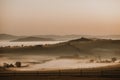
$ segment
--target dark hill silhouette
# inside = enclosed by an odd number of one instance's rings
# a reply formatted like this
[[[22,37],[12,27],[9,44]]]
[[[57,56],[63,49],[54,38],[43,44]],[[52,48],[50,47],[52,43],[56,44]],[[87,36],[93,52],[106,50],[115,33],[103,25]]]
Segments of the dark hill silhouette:
[[[55,41],[53,39],[49,38],[45,38],[33,37],[24,37],[26,38],[21,38],[14,40],[11,41],[14,42],[19,42],[32,41]]]
[[[78,41],[92,41],[92,39],[81,37],[81,38],[73,40],[69,41],[71,42]]]
[[[0,40],[2,40],[13,39],[17,38],[17,36],[6,34],[0,34]]]

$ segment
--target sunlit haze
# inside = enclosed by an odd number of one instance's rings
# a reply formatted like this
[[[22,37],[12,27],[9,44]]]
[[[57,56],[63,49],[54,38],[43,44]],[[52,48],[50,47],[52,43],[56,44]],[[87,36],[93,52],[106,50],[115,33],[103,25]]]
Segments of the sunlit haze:
[[[73,34],[86,35],[119,35],[120,33],[120,0],[0,0],[0,33],[4,33],[18,35],[44,35],[52,34],[63,35]]]

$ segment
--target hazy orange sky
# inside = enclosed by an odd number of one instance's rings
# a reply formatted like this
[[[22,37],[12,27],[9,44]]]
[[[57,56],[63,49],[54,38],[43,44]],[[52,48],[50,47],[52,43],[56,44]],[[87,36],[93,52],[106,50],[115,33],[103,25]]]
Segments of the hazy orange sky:
[[[5,33],[19,35],[29,35],[54,34],[65,35],[69,34],[73,34],[96,35],[120,35],[120,0],[0,0],[0,33]]]

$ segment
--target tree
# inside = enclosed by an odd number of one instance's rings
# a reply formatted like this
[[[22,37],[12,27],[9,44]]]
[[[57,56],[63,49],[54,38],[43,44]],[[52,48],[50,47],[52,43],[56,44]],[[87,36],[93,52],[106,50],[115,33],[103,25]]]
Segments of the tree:
[[[21,62],[17,62],[15,63],[16,67],[21,67]]]
[[[117,59],[118,58],[114,57],[112,58],[111,59],[112,63],[113,62],[117,61]]]
[[[92,59],[88,62],[93,63],[95,61]]]
[[[9,64],[5,63],[3,63],[4,68],[8,68],[9,66]]]

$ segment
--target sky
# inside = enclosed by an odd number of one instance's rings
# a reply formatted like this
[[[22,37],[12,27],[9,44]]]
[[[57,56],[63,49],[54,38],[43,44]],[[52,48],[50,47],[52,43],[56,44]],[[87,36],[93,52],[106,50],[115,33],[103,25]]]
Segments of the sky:
[[[57,35],[68,35],[72,34],[85,35],[120,35],[120,0],[0,0],[0,33],[4,33],[18,35],[52,35],[50,34]]]

